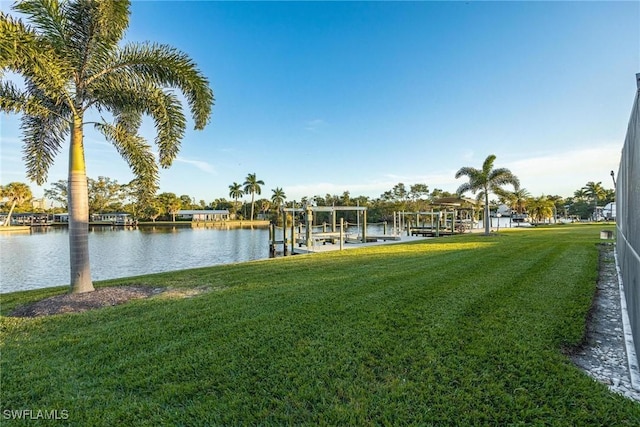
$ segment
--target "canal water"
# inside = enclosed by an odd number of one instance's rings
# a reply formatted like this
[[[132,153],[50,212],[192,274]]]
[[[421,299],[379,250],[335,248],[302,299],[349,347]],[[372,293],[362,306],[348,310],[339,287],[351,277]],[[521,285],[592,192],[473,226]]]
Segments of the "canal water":
[[[268,239],[269,233],[267,228],[210,228],[172,227],[141,227],[136,229],[121,227],[92,227],[89,234],[90,257],[93,280],[101,280],[231,263],[268,258],[269,254]],[[66,227],[43,227],[24,232],[0,233],[0,293],[65,285],[69,284],[69,252],[68,231]]]
[[[269,230],[265,228],[176,227],[164,226],[131,228],[127,227],[97,227],[90,227],[89,239],[92,280],[102,280],[262,259],[269,258]],[[0,233],[0,293],[43,288],[69,284],[69,252],[68,231],[66,227],[35,227],[23,232]],[[374,234],[394,233],[391,227],[385,229],[380,225],[369,224],[367,233]],[[512,226],[506,218],[500,218],[500,228]],[[350,227],[349,232],[357,232],[359,227]],[[498,226],[495,218],[492,227]],[[280,230],[276,237],[281,240]]]

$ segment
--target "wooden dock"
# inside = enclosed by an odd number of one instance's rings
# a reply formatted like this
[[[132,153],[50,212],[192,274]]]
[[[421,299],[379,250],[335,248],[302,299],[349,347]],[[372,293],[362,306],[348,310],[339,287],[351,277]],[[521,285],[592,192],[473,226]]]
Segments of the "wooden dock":
[[[433,237],[446,236],[450,236],[456,233],[448,229],[440,229],[432,227],[411,227],[408,233],[412,236]]]

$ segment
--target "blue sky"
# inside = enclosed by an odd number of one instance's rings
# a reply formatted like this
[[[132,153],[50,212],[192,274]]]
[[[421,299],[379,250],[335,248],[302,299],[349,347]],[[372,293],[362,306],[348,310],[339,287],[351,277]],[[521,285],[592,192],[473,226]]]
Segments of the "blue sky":
[[[170,169],[161,171],[160,190],[206,200],[229,197],[229,185],[253,173],[265,182],[262,195],[270,198],[272,188],[282,187],[289,200],[348,191],[353,196],[378,197],[397,183],[419,183],[453,192],[464,181],[453,176],[462,165],[479,168],[489,153],[497,156],[495,166],[509,168],[532,195],[570,195],[589,181],[601,181],[606,188],[613,188],[610,171],[617,170],[636,88],[635,73],[640,72],[640,2],[287,2],[133,1],[127,41],[168,43],[188,53],[210,80],[216,99],[210,125],[203,131],[187,131],[179,156]],[[108,176],[124,184],[133,178],[126,164],[100,136],[88,130],[85,143],[89,177]],[[23,167],[18,117],[1,115],[1,183],[27,182]],[[49,183],[66,178],[67,153],[62,151],[49,173]],[[152,123],[144,123],[142,134],[150,140],[154,138]],[[42,188],[30,183],[35,196],[42,196]],[[11,2],[1,0],[1,9],[7,11]]]

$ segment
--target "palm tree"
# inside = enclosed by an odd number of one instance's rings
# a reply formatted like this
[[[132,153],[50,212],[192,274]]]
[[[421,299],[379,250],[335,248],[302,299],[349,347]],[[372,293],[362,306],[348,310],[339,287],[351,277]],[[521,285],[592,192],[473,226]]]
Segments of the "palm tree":
[[[596,220],[597,203],[606,196],[606,191],[602,186],[602,182],[588,182],[582,189],[584,192],[585,196],[590,198],[593,200],[594,208],[593,215],[593,219]]]
[[[254,212],[254,207],[255,201],[254,203],[255,194],[261,195],[261,185],[264,185],[264,182],[262,180],[258,180],[255,173],[251,174],[248,174],[243,185],[244,185],[244,190],[245,194],[250,193],[252,198],[251,203],[251,216],[250,218],[253,222]]]
[[[237,208],[238,199],[244,195],[244,192],[242,188],[242,185],[236,182],[235,182],[231,185],[229,185],[229,197],[232,197],[234,200],[234,209],[237,214],[238,206]]]
[[[497,195],[504,195],[507,193],[500,186],[510,184],[514,186],[519,186],[519,181],[515,175],[509,170],[505,168],[492,169],[496,156],[492,154],[487,157],[483,163],[482,169],[477,169],[470,167],[463,167],[456,172],[455,177],[457,179],[463,176],[468,176],[469,182],[463,184],[458,188],[457,192],[460,196],[465,192],[470,191],[474,193],[478,192],[477,199],[484,198],[484,212],[485,232],[486,236],[490,234],[489,210],[489,193],[493,193]]]
[[[518,214],[522,214],[526,205],[527,201],[532,195],[524,188],[522,188],[518,185],[514,185],[514,191],[508,193],[507,199],[510,201],[512,209],[515,209]]]
[[[276,224],[279,222],[279,218],[281,206],[282,206],[286,198],[286,196],[283,189],[279,187],[274,188],[276,189],[272,189],[272,195],[271,200],[274,206],[277,215]]]
[[[529,203],[528,209],[531,216],[536,219],[536,222],[542,222],[549,218],[553,217],[555,204],[554,206],[553,201],[544,196],[536,198],[530,198]]]
[[[61,0],[27,0],[14,4],[13,9],[24,15],[27,23],[0,12],[0,74],[9,71],[25,77],[24,89],[7,80],[0,81],[0,107],[2,111],[22,114],[23,143],[28,177],[40,185],[46,181],[48,171],[65,138],[70,135],[68,192],[71,293],[94,291],[91,278],[88,243],[88,197],[83,135],[85,114],[93,107],[99,112],[112,114],[113,122],[100,121],[92,123],[113,145],[150,192],[156,192],[158,180],[158,168],[152,148],[138,133],[144,114],[154,119],[157,134],[156,139],[160,167],[169,167],[176,156],[186,127],[186,121],[179,95],[168,89],[178,89],[186,98],[196,129],[203,129],[209,120],[213,99],[213,93],[206,79],[187,55],[169,46],[149,43],[119,45],[129,24],[130,1]]]
[[[23,183],[17,182],[13,182],[1,188],[1,198],[7,198],[12,204],[4,223],[3,226],[7,226],[11,225],[11,216],[16,205],[20,205],[32,199],[32,195],[31,190],[28,185]]]
[[[274,188],[276,189],[272,189],[272,195],[271,200],[274,205],[275,208],[279,209],[283,204],[286,198],[286,197],[285,193],[283,189],[279,187]]]

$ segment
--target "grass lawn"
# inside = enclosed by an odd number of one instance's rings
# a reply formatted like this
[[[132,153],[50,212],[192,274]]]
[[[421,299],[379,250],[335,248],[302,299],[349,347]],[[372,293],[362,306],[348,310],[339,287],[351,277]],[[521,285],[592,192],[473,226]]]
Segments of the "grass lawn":
[[[597,276],[599,232],[604,226],[567,225],[536,229],[505,230],[494,236],[471,235],[197,269],[102,282],[100,286],[140,284],[176,288],[203,288],[209,291],[190,298],[161,296],[85,313],[26,319],[5,317],[14,306],[65,291],[60,288],[2,295],[1,340],[1,424],[5,426],[7,409],[67,410],[65,425],[89,426],[144,425],[200,426],[211,425],[590,425],[640,425],[640,405],[613,393],[573,366],[563,353],[581,342]],[[41,419],[24,425],[48,425]]]

